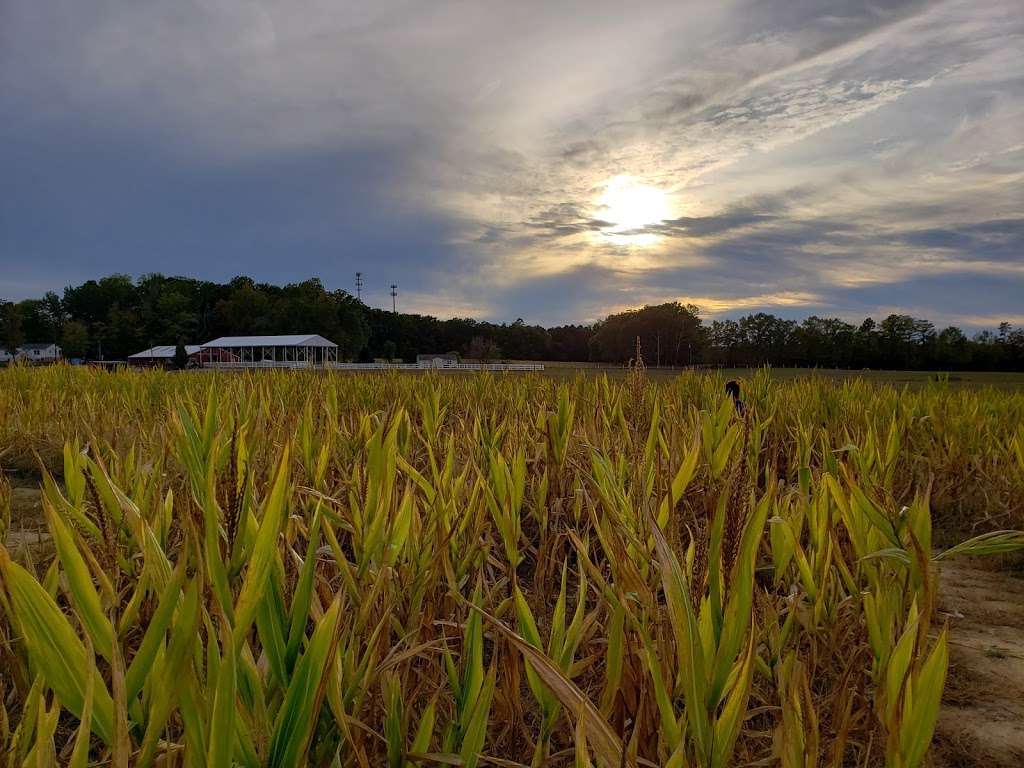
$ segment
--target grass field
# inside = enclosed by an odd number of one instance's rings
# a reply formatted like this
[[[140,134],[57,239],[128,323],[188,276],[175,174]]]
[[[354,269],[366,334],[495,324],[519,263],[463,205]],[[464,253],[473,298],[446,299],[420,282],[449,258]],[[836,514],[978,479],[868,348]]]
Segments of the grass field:
[[[882,384],[921,386],[926,384],[943,383],[953,387],[988,387],[1008,389],[1024,387],[1024,372],[959,371],[955,372],[933,371],[903,371],[864,369],[860,370],[821,368],[770,368],[771,377],[778,382],[809,378],[826,381],[844,381],[861,380]],[[559,376],[573,376],[578,373],[605,374],[615,379],[628,375],[629,369],[621,366],[614,367],[588,363],[567,363],[546,361],[545,374]],[[760,369],[742,368],[723,368],[711,370],[700,370],[705,375],[717,375],[726,380],[733,379],[744,380],[756,375]],[[665,367],[661,368],[651,366],[646,369],[646,376],[658,380],[675,377],[688,372],[683,370]]]
[[[575,765],[580,766],[878,765],[913,768],[926,762],[948,673],[950,640],[938,608],[941,566],[959,556],[1011,555],[1024,541],[1024,393],[1015,388],[860,378],[744,371],[745,419],[721,393],[726,371],[715,374],[529,375],[114,373],[56,367],[0,370],[0,463],[22,487],[0,484],[0,749],[10,765],[379,766]],[[46,535],[31,545],[20,534],[27,517],[10,503],[28,485],[41,483]]]

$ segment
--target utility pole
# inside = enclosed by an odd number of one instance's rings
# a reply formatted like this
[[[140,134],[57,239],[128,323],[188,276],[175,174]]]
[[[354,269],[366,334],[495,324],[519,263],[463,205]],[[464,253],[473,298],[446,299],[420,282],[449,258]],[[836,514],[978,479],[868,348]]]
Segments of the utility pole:
[[[356,275],[356,279],[357,299],[361,301],[361,291],[363,286],[362,273],[357,271]]]
[[[397,285],[395,283],[390,286],[391,290],[390,294],[393,301],[393,313],[397,313],[397,307],[396,303],[397,293]]]

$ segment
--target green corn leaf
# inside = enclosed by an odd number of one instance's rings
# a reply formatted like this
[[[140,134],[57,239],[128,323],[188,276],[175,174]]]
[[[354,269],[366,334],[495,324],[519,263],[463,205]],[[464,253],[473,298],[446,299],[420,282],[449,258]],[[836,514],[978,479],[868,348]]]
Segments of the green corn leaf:
[[[712,735],[708,721],[707,698],[707,666],[699,629],[688,587],[677,558],[671,550],[660,528],[654,523],[651,528],[657,551],[663,584],[678,655],[679,673],[683,681],[687,718],[699,759],[706,764],[711,757]]]
[[[490,625],[517,648],[526,660],[530,662],[545,685],[554,693],[566,710],[586,720],[586,726],[599,768],[637,768],[636,761],[626,753],[620,739],[586,696],[543,654],[497,619],[475,606],[471,606],[474,612],[486,617]]]
[[[1002,530],[979,535],[960,543],[937,555],[932,559],[939,561],[958,556],[982,556],[1015,552],[1024,549],[1024,531]]]
[[[387,749],[387,762],[388,768],[403,768],[403,755],[405,736],[403,725],[403,713],[404,709],[398,678],[392,674],[388,674],[382,684],[385,702],[384,737]]]
[[[94,663],[82,642],[52,598],[28,571],[12,561],[4,547],[0,545],[0,575],[8,593],[12,611],[24,635],[24,641],[34,668],[39,671],[65,707],[81,719],[84,711],[88,676],[93,673],[87,671]],[[107,745],[112,745],[114,737],[113,702],[105,685],[94,685],[92,721],[92,729]]]
[[[464,630],[463,643],[463,673],[460,683],[460,693],[458,702],[460,714],[459,723],[460,729],[465,733],[471,713],[473,703],[477,698],[484,683],[484,667],[483,660],[484,652],[482,622],[481,616],[475,611],[470,613]],[[478,605],[481,600],[481,589],[478,584],[473,595],[473,606]]]
[[[284,570],[280,562],[280,553],[275,551],[272,557],[273,562],[263,598],[257,605],[256,616],[257,634],[277,680],[282,687],[287,685],[289,678],[289,672],[286,665],[286,645],[284,619],[286,615],[283,606],[280,583],[282,579],[280,572]]]
[[[739,424],[734,424],[727,432],[719,444],[714,447],[713,457],[711,461],[711,470],[712,476],[716,478],[720,477],[726,466],[732,453],[733,448],[742,432]]]
[[[420,722],[410,747],[410,752],[418,754],[426,753],[429,749],[434,727],[436,712],[436,700],[432,700],[421,715]]]
[[[892,652],[890,656],[885,674],[885,683],[886,703],[884,713],[885,722],[891,727],[895,726],[897,709],[901,698],[901,694],[911,663],[917,634],[918,622],[916,612],[912,610],[912,616]]]
[[[199,592],[197,580],[192,580],[186,589],[177,618],[172,627],[169,645],[165,656],[160,682],[160,694],[153,698],[137,764],[138,768],[144,768],[152,763],[155,756],[159,738],[178,698],[178,692],[183,696],[189,689],[187,681],[191,674],[189,664],[198,645],[197,630],[199,623]],[[180,708],[184,718],[188,709],[183,702]],[[206,751],[205,746],[197,754],[205,760]]]
[[[286,768],[302,765],[318,718],[324,694],[324,683],[331,666],[338,638],[338,624],[340,612],[340,601],[337,597],[317,624],[305,652],[298,661],[283,703],[275,721],[267,761],[269,768]]]
[[[645,638],[645,651],[644,656],[653,685],[654,695],[660,717],[661,727],[667,745],[670,750],[675,750],[683,741],[683,731],[681,723],[677,721],[676,713],[664,679],[660,661],[649,639]]]
[[[773,495],[770,489],[758,504],[743,530],[736,563],[732,577],[729,600],[725,611],[719,643],[714,663],[714,671],[708,697],[708,708],[716,707],[724,690],[729,673],[741,648],[753,614],[754,567]]]
[[[151,672],[158,650],[162,647],[165,636],[179,602],[186,572],[185,563],[187,559],[183,554],[170,580],[163,592],[137,651],[126,673],[126,695],[129,702],[133,701],[141,690],[146,678]]]
[[[746,712],[754,664],[756,641],[756,633],[751,630],[746,651],[742,657],[731,689],[728,693],[722,711],[714,725],[714,744],[711,764],[713,768],[724,768],[729,765],[734,747]]]
[[[263,513],[240,593],[234,609],[234,642],[238,649],[253,622],[275,559],[278,555],[277,543],[285,513],[289,480],[289,451],[287,445],[282,453],[273,487],[263,509]]]
[[[625,635],[624,637],[625,609],[621,604],[613,609],[608,632],[608,638],[605,663],[605,681],[600,706],[601,712],[606,716],[610,713],[616,693],[618,692],[622,677],[624,657]]]
[[[223,656],[220,660],[213,701],[208,740],[207,765],[211,768],[231,768],[233,746],[235,742],[235,719],[237,672],[234,645],[229,632],[225,628],[222,647]]]
[[[670,514],[684,494],[695,473],[698,461],[701,455],[700,444],[700,432],[695,432],[694,443],[686,455],[671,483],[669,498],[663,499],[658,513],[658,526],[664,529],[668,523]]]
[[[531,610],[517,584],[514,588],[514,601],[518,627],[523,638],[539,651],[542,651],[541,639]],[[525,667],[528,685],[540,705],[542,710],[546,711],[553,702],[553,696],[549,693],[530,663],[526,662]]]
[[[43,483],[43,494],[55,508],[61,510],[74,520],[75,524],[93,538],[100,538],[100,531],[93,521],[86,516],[79,505],[64,498],[49,472],[44,471],[42,475]],[[71,487],[67,486],[68,494],[73,497]],[[84,488],[84,476],[81,480]],[[68,482],[67,474],[64,481]]]
[[[479,755],[486,741],[487,727],[491,704],[496,682],[496,668],[493,664],[488,671],[478,694],[470,710],[470,714],[464,732],[463,741],[459,754],[465,768],[475,768],[479,761]]]
[[[901,724],[900,744],[903,757],[903,768],[917,768],[922,762],[933,735],[946,677],[948,665],[947,634],[944,630],[923,665],[914,683],[914,690],[912,711],[904,712]]]
[[[85,692],[83,708],[71,755],[68,764],[68,768],[87,768],[89,756],[93,701],[97,672],[94,665],[88,665],[86,672]]]
[[[306,625],[309,618],[312,591],[317,560],[317,550],[319,546],[321,519],[319,501],[314,511],[305,558],[293,596],[290,611],[290,624],[287,645],[285,651],[285,664],[289,671],[293,668],[302,642],[305,636]]]
[[[44,509],[68,586],[71,599],[76,612],[89,634],[96,649],[107,661],[111,660],[113,651],[113,629],[102,608],[100,598],[94,586],[91,573],[79,550],[80,546],[69,529],[47,501]]]

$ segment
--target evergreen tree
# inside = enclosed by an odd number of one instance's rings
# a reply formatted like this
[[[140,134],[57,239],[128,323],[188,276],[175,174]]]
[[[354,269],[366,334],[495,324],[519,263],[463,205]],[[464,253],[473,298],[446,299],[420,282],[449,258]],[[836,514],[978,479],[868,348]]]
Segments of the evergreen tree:
[[[185,346],[181,340],[179,340],[176,347],[173,359],[173,365],[176,370],[183,370],[187,368],[188,364],[188,355]]]

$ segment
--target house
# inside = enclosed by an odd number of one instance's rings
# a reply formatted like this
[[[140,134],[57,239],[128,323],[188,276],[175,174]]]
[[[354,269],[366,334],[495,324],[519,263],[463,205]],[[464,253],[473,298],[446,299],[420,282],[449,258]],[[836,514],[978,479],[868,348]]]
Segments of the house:
[[[450,353],[444,354],[418,354],[416,360],[418,368],[450,368],[459,366],[459,358],[457,354]]]
[[[49,343],[27,343],[18,347],[15,357],[18,359],[33,363],[50,363],[61,359],[62,354],[59,346],[51,342]]]
[[[128,361],[132,367],[159,367],[168,368],[173,367],[176,350],[176,345],[158,345],[129,356]],[[202,348],[198,345],[185,345],[185,351],[188,358],[188,367],[199,367],[199,358]]]

